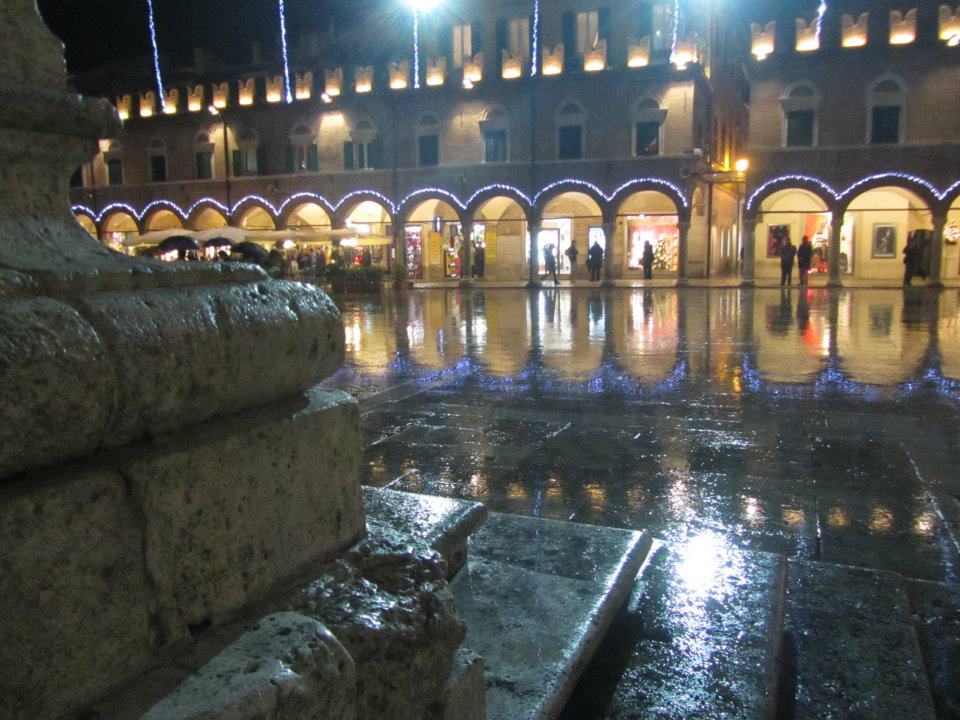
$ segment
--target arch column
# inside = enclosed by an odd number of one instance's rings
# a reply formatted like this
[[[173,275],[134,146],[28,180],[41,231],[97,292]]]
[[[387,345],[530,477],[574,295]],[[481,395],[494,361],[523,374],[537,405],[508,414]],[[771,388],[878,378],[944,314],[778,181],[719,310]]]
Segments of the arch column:
[[[929,277],[927,283],[928,287],[937,288],[943,288],[942,275],[944,240],[944,232],[947,220],[947,216],[945,212],[944,214],[935,214],[933,217],[933,234],[931,246]]]
[[[472,260],[472,229],[474,222],[473,216],[465,214],[461,216],[461,232],[462,236],[460,256],[461,264],[461,270],[460,287],[472,287],[473,283],[473,277],[471,264]]]
[[[540,219],[538,218],[534,220],[528,220],[528,232],[529,236],[528,245],[528,253],[529,275],[527,286],[529,288],[537,288],[541,287],[537,270],[538,263],[537,250],[537,239],[542,227]]]
[[[688,255],[689,233],[691,225],[690,221],[682,221],[678,223],[679,238],[678,245],[678,285],[685,285],[687,282],[687,265]]]
[[[404,268],[405,281],[409,276],[409,270],[406,266],[407,255],[406,248],[406,231],[405,224],[395,220],[392,225],[392,229],[394,249],[394,271],[401,264]]]
[[[746,287],[752,287],[755,283],[756,235],[757,219],[755,218],[745,218],[742,223],[740,229],[741,269],[741,286]]]
[[[830,240],[828,250],[828,257],[829,275],[827,287],[842,287],[842,283],[840,275],[841,235],[844,217],[844,213],[838,212],[833,212],[831,216],[831,229]]]
[[[602,285],[608,287],[612,286],[614,277],[614,246],[616,230],[616,220],[611,221],[605,217],[602,227],[605,238],[604,264],[603,273],[604,279]]]

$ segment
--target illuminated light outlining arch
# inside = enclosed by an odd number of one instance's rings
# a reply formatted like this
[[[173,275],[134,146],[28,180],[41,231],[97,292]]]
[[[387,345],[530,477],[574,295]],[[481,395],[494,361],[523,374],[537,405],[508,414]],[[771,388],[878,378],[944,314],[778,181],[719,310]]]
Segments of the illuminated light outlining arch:
[[[680,202],[683,209],[689,209],[689,201],[683,191],[676,185],[662,178],[646,177],[633,179],[623,184],[612,193],[608,194],[595,184],[584,180],[575,178],[560,180],[551,183],[539,191],[533,199],[533,205],[538,204],[544,195],[559,187],[566,185],[586,187],[606,202],[611,203],[619,193],[632,186],[640,186],[644,185],[664,187],[672,191]]]
[[[786,185],[783,189],[791,189],[788,183],[801,183],[814,185],[818,187],[831,198],[835,201],[839,200],[840,196],[833,187],[818,178],[810,176],[793,174],[776,177],[764,183],[752,193],[746,204],[746,208],[749,212],[754,210],[757,199],[765,195],[770,188],[782,184]]]
[[[501,191],[507,194],[507,196],[513,195],[518,197],[532,207],[534,203],[532,199],[516,187],[503,184],[492,184],[480,188],[469,197],[466,203],[467,207],[473,205],[477,198],[489,192]]]
[[[225,205],[214,198],[206,197],[198,200],[192,204],[186,213],[188,218],[200,207],[204,205],[212,206],[223,213],[225,215],[229,215],[230,209]]]
[[[154,74],[159,94],[161,108],[164,113],[167,112],[165,91],[160,66],[159,54],[154,13],[153,0],[147,0],[148,20],[148,27],[152,49]]]
[[[943,202],[949,200],[952,196],[956,195],[960,196],[960,180],[954,183],[943,192],[940,195],[939,199]]]
[[[897,172],[890,172],[886,173],[879,173],[862,178],[851,185],[838,196],[838,200],[842,202],[851,198],[855,195],[858,189],[865,185],[888,180],[895,180],[904,181],[908,183],[918,185],[928,190],[935,199],[942,200],[946,197],[946,194],[941,192],[937,187],[925,179],[910,174]]]
[[[683,191],[676,185],[666,180],[658,178],[640,178],[628,181],[617,188],[607,197],[607,201],[611,202],[618,197],[621,193],[626,191],[633,187],[638,187],[637,192],[650,191],[657,191],[653,189],[659,187],[670,191],[673,195],[667,194],[671,199],[679,201],[682,209],[689,209],[689,203]]]
[[[380,192],[372,190],[358,190],[347,194],[334,206],[334,211],[339,212],[342,207],[356,197],[376,198],[382,202],[384,206],[389,212],[391,216],[395,216],[397,212],[397,208],[392,201]]]
[[[406,206],[409,202],[422,195],[431,196],[439,196],[451,201],[453,205],[461,210],[466,210],[467,206],[457,196],[450,192],[439,188],[423,188],[412,192],[405,197],[398,203],[397,208],[400,209]]]
[[[328,215],[336,212],[335,206],[323,196],[315,193],[307,192],[299,192],[290,196],[278,207],[278,214],[284,213],[289,206],[300,201],[312,201],[324,208]]]
[[[171,201],[163,200],[156,200],[147,204],[142,210],[140,218],[142,220],[155,210],[159,208],[169,210],[182,219],[181,220],[186,221],[188,217],[180,207]]]

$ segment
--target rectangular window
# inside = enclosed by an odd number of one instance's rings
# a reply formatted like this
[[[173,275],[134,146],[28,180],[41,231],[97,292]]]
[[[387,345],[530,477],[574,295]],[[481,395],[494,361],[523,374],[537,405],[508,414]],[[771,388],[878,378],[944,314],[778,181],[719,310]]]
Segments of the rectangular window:
[[[240,177],[247,176],[254,176],[258,175],[260,155],[257,149],[252,148],[250,149],[237,149],[233,151],[233,168],[234,176]]]
[[[579,159],[583,157],[582,134],[584,129],[580,126],[565,126],[559,128],[558,132],[559,136],[558,151],[558,155],[559,159]]]
[[[118,186],[123,184],[123,177],[122,160],[117,158],[106,160],[108,180],[108,184],[112,186]]]
[[[872,110],[871,144],[897,144],[900,140],[900,118],[901,110],[900,106],[874,106]]]
[[[150,157],[151,177],[151,182],[165,182],[167,178],[166,158],[165,155],[153,155]]]
[[[465,58],[473,59],[472,27],[469,23],[453,27],[452,31],[453,35],[452,40],[452,57],[453,67],[458,68],[463,67]]]
[[[659,3],[653,6],[653,50],[668,50],[672,47],[672,43],[674,28],[674,4]]]
[[[580,56],[589,51],[594,49],[599,39],[599,13],[596,11],[578,13],[576,18],[577,26],[577,51]]]
[[[530,57],[530,35],[529,18],[510,19],[508,29],[507,48],[513,55],[520,51],[525,59]]]
[[[439,135],[423,135],[418,138],[418,152],[419,164],[421,167],[436,166],[440,164],[439,153]]]
[[[658,156],[660,153],[660,123],[655,121],[650,121],[646,122],[637,122],[635,128],[636,135],[635,146],[635,156],[639,157],[648,156]]]
[[[213,179],[213,157],[212,152],[206,151],[201,151],[196,153],[195,157],[196,161],[196,178],[199,180]]]
[[[484,133],[484,160],[488,163],[499,163],[506,162],[508,157],[507,146],[508,136],[506,130],[489,130]]]
[[[786,117],[787,126],[786,143],[786,147],[809,147],[814,145],[814,133],[815,111],[811,110],[789,111]]]

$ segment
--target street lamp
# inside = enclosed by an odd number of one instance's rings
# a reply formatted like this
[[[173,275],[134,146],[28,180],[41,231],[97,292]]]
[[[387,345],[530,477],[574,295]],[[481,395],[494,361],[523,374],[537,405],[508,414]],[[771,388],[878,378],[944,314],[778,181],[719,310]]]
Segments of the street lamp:
[[[441,0],[404,0],[413,13],[413,33],[414,55],[414,89],[420,89],[420,58],[419,35],[419,16],[421,12],[432,10],[440,4]]]

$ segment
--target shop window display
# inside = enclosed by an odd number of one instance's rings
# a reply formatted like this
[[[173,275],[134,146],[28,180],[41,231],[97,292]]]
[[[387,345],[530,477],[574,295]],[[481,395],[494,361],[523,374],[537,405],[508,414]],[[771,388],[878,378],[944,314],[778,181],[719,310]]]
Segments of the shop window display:
[[[654,259],[653,270],[661,272],[676,272],[678,268],[679,238],[678,216],[659,216],[641,215],[628,217],[626,222],[628,265],[630,269],[642,269],[642,259],[645,243],[650,242],[654,251]]]
[[[795,223],[773,223],[768,226],[766,257],[770,259],[779,258],[781,250],[788,238],[798,247],[804,235],[810,238],[813,247],[812,274],[829,272],[829,249],[831,218],[830,213],[809,213],[802,216],[802,227],[797,227]],[[854,222],[852,217],[847,216],[841,229],[840,256],[840,275],[853,273]]]
[[[423,253],[422,230],[421,225],[409,225],[405,227],[406,251],[406,261],[408,272],[409,279],[421,279],[423,266]]]

